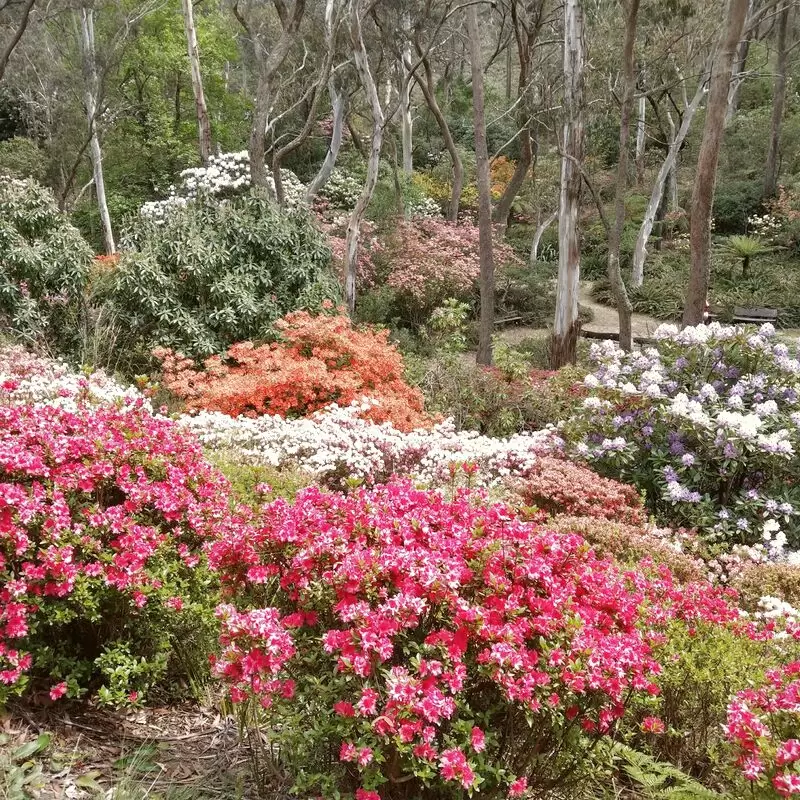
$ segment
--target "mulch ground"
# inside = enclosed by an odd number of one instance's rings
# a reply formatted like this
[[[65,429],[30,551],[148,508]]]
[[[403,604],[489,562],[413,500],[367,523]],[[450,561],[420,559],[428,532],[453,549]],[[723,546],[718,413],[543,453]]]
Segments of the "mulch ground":
[[[12,706],[0,718],[0,799],[19,800],[30,797],[36,800],[98,798],[117,800],[200,798],[242,798],[259,796],[251,785],[250,750],[240,742],[236,720],[217,711],[196,706],[117,712],[100,708],[59,702],[49,707]],[[12,754],[41,735],[50,734],[48,747],[29,757],[13,759]],[[22,767],[27,778],[22,794],[15,794],[10,788],[13,778],[20,779]]]

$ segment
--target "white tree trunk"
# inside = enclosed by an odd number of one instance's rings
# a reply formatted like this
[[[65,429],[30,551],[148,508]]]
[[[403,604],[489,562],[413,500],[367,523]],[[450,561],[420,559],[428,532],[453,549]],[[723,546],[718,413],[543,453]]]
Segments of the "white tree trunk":
[[[643,182],[644,178],[645,135],[646,131],[646,98],[644,94],[638,99],[638,112],[636,132],[635,163],[638,183]]]
[[[413,123],[411,98],[412,76],[409,69],[411,62],[410,19],[408,12],[403,14],[403,24],[405,39],[402,60],[402,77],[400,101],[403,171],[406,176],[410,176],[413,171]]]
[[[529,258],[529,265],[532,266],[538,261],[538,252],[542,236],[558,216],[558,212],[553,212],[537,225],[532,241]]]
[[[644,265],[647,254],[647,245],[663,195],[665,184],[670,173],[675,167],[680,148],[689,130],[693,118],[706,92],[706,75],[704,74],[691,101],[685,110],[681,124],[675,136],[670,143],[667,155],[658,173],[637,239],[633,256],[632,275],[632,284],[637,287],[642,285],[644,274]]]
[[[556,305],[551,353],[551,364],[555,369],[574,359],[579,325],[578,316],[578,294],[580,271],[580,243],[579,220],[582,180],[581,168],[584,152],[584,68],[585,52],[582,8],[579,0],[564,0],[564,99],[565,117],[562,136],[561,182],[559,212],[559,266],[556,293]]]
[[[93,9],[81,8],[81,49],[84,85],[84,100],[90,136],[90,154],[93,170],[93,179],[100,217],[105,249],[108,255],[114,254],[116,250],[112,227],[106,199],[102,160],[102,153],[97,130],[98,100],[98,89],[99,85],[96,66]]]
[[[200,59],[193,13],[193,0],[182,0],[182,5],[185,31],[197,120],[200,156],[203,164],[207,166],[211,153],[211,134],[210,121],[204,94],[200,64]]]
[[[667,193],[669,200],[669,211],[678,211],[678,174],[680,158],[680,153],[677,152],[667,179]],[[666,114],[669,126],[670,134],[670,141],[676,140],[677,130],[674,119],[669,110],[667,110]]]
[[[307,204],[315,197],[325,185],[330,177],[337,161],[342,142],[346,108],[346,95],[338,90],[332,78],[329,82],[329,92],[333,115],[333,126],[330,144],[324,160],[318,171],[307,187],[305,197]]]
[[[346,233],[345,276],[345,294],[347,306],[350,314],[354,314],[356,298],[356,280],[361,224],[377,183],[384,124],[384,114],[374,79],[371,72],[361,29],[360,0],[349,0],[350,25],[349,32],[356,71],[366,95],[372,118],[373,128],[365,184],[349,220]]]

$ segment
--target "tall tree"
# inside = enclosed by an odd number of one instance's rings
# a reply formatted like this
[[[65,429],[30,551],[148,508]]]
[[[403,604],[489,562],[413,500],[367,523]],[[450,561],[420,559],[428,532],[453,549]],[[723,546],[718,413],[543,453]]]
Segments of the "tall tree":
[[[478,195],[479,201],[478,210],[480,270],[480,303],[479,340],[476,360],[478,364],[490,365],[492,361],[492,338],[494,326],[494,270],[492,246],[491,192],[489,159],[486,132],[484,86],[484,70],[481,49],[481,43],[476,4],[467,6],[466,16],[472,76],[473,116]]]
[[[779,5],[778,14],[777,47],[777,55],[774,84],[771,117],[769,146],[765,170],[763,186],[763,198],[772,198],[777,194],[779,165],[780,137],[784,111],[787,81],[787,35],[791,5],[790,0],[782,0]]]
[[[377,183],[385,122],[385,116],[369,61],[364,40],[362,21],[365,11],[362,7],[362,0],[349,0],[349,35],[356,72],[365,94],[372,119],[372,132],[368,157],[366,178],[362,191],[350,216],[347,226],[345,252],[345,294],[347,306],[351,316],[354,312],[356,300],[356,278],[361,226],[363,219]]]
[[[585,113],[584,80],[585,48],[582,0],[564,0],[564,40],[563,61],[564,83],[564,117],[561,145],[561,185],[559,209],[559,263],[557,284],[555,317],[550,349],[551,367],[558,368],[575,360],[580,324],[578,316],[578,292],[580,273],[580,244],[579,221],[582,181],[582,168],[584,153],[584,117]]]
[[[102,158],[102,154],[97,125],[99,110],[99,82],[96,58],[94,27],[94,10],[89,8],[81,8],[80,13],[80,35],[79,39],[82,59],[84,104],[88,125],[90,154],[93,171],[93,180],[100,218],[105,250],[108,255],[114,254],[116,250],[111,221],[107,203]]]
[[[531,104],[531,97],[533,82],[533,59],[539,34],[546,21],[546,0],[510,0],[510,15],[518,53],[519,67],[517,108],[518,114],[520,156],[517,160],[514,172],[495,208],[494,215],[501,231],[507,227],[512,205],[530,170],[534,160],[537,146]]]
[[[625,221],[625,200],[628,181],[629,146],[630,131],[636,86],[635,49],[637,22],[640,0],[628,0],[624,2],[625,16],[625,35],[623,49],[623,82],[621,104],[621,117],[619,137],[619,151],[615,195],[615,211],[614,224],[610,232],[608,258],[608,275],[617,306],[619,319],[619,336],[620,346],[627,351],[632,350],[632,327],[631,323],[632,307],[621,275],[620,262],[621,243]]]
[[[707,77],[707,69],[699,76],[697,88],[690,102],[684,94],[682,119],[679,127],[671,126],[669,142],[666,155],[657,175],[635,244],[632,266],[632,284],[637,287],[642,285],[644,277],[644,266],[647,254],[647,247],[664,194],[665,185],[670,178],[675,177],[678,155],[688,133],[695,115],[706,95]],[[685,88],[685,80],[681,74],[680,79],[681,83]]]
[[[249,9],[242,8],[238,0],[234,6],[234,13],[251,40],[258,69],[256,96],[248,150],[249,154],[252,185],[263,187],[268,186],[265,158],[265,142],[275,96],[276,83],[279,79],[281,70],[292,47],[297,41],[305,11],[306,0],[294,0],[289,9],[283,0],[273,0],[273,7],[278,17],[280,30],[271,46],[270,26],[264,6],[248,0]]]
[[[691,264],[686,302],[683,317],[683,325],[696,325],[702,323],[709,286],[711,237],[710,224],[719,154],[723,136],[725,116],[728,100],[733,62],[744,26],[748,10],[748,0],[730,0],[723,42],[712,70],[703,136],[698,157],[692,196],[690,226],[690,242]]]
[[[204,93],[200,64],[200,58],[193,12],[193,0],[182,0],[182,7],[187,47],[198,128],[199,150],[201,159],[204,165],[207,165],[211,154],[211,126]]]

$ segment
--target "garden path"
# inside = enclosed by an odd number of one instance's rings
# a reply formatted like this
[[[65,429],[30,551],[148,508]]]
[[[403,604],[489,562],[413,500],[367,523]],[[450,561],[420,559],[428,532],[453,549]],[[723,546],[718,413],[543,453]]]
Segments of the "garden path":
[[[593,315],[592,321],[583,325],[583,330],[602,333],[613,333],[618,332],[618,316],[616,310],[595,301],[592,297],[592,282],[582,280],[579,291],[579,301],[580,305],[590,309]],[[537,328],[525,326],[512,326],[499,331],[499,335],[509,344],[516,345],[528,338],[540,337],[547,332],[547,328]],[[634,313],[632,319],[633,335],[639,337],[650,337],[662,321],[656,319],[647,315]]]

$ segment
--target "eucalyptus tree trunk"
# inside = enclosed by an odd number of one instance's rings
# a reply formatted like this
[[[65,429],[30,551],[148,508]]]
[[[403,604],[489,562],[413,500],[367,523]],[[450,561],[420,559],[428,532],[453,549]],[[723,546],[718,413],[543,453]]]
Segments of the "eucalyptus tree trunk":
[[[554,325],[550,348],[551,367],[558,368],[575,360],[580,324],[578,316],[578,293],[580,273],[580,246],[579,219],[582,183],[582,165],[584,154],[584,71],[585,53],[583,15],[580,0],[564,0],[564,49],[563,58],[564,80],[564,110],[565,116],[562,135],[561,182],[559,212],[559,262]]]
[[[731,69],[748,11],[748,0],[730,0],[724,41],[712,70],[703,136],[699,152],[691,203],[690,242],[691,264],[686,302],[683,317],[683,325],[697,325],[702,323],[707,298],[709,281],[711,236],[710,225],[719,154],[723,136],[723,128],[731,80]]]
[[[557,218],[559,213],[553,212],[538,223],[532,241],[529,257],[529,266],[534,266],[538,260],[538,253],[541,240],[544,233]]]
[[[780,135],[784,111],[787,81],[787,33],[791,4],[786,0],[782,0],[780,5],[777,40],[777,58],[773,94],[770,131],[770,138],[763,185],[763,198],[772,198],[777,194],[779,165]]]
[[[494,326],[494,270],[493,257],[489,157],[486,137],[485,106],[480,33],[475,3],[466,7],[466,14],[472,77],[474,135],[477,173],[480,271],[480,304],[479,339],[476,359],[479,364],[492,365],[492,338]]]
[[[409,178],[413,171],[413,124],[411,98],[411,90],[413,78],[409,68],[411,60],[410,21],[409,13],[405,11],[403,18],[404,40],[401,65],[402,75],[400,91],[400,107],[402,150],[403,173]]]
[[[704,74],[700,79],[694,96],[684,111],[681,124],[671,141],[665,158],[657,175],[637,238],[634,251],[632,267],[632,285],[637,287],[642,285],[644,276],[644,266],[647,254],[647,245],[663,198],[665,185],[669,177],[675,170],[680,149],[688,133],[692,121],[706,92],[706,78]]]
[[[345,294],[347,306],[350,314],[354,314],[356,299],[356,279],[361,225],[377,182],[385,119],[376,84],[371,72],[362,32],[360,0],[349,0],[349,34],[356,71],[365,93],[372,118],[373,127],[367,163],[367,172],[364,186],[349,220],[346,233],[345,262]]]
[[[638,98],[638,111],[636,132],[635,163],[637,183],[641,185],[644,181],[645,150],[646,138],[645,140],[646,128],[646,97],[644,93]]]
[[[102,159],[102,152],[97,129],[97,118],[99,111],[99,83],[96,60],[93,11],[89,8],[81,8],[81,35],[80,39],[84,88],[84,102],[89,130],[89,148],[93,171],[93,179],[98,206],[106,254],[110,255],[116,252],[114,237],[106,198]]]
[[[608,260],[608,275],[619,316],[619,342],[623,350],[628,351],[632,350],[632,307],[621,274],[620,261],[621,244],[625,221],[625,201],[628,179],[629,145],[630,127],[636,85],[635,62],[635,47],[637,20],[640,0],[628,0],[625,4],[625,39],[623,49],[623,85],[619,139],[619,153],[616,182],[614,226],[610,229]]]
[[[307,187],[304,200],[309,203],[320,191],[324,187],[331,175],[337,161],[342,142],[347,103],[346,93],[337,89],[332,78],[328,83],[329,93],[333,116],[333,123],[330,143],[324,160],[318,171]]]
[[[419,43],[415,41],[416,51],[424,72],[424,80],[420,80],[419,84],[426,102],[438,126],[451,160],[453,174],[451,196],[447,217],[452,222],[456,222],[458,218],[460,199],[464,182],[464,174],[462,160],[446,119],[437,101],[435,83],[429,59],[425,56]]]
[[[249,154],[251,178],[253,185],[268,188],[268,178],[265,160],[265,140],[274,98],[275,82],[279,71],[298,36],[301,22],[305,12],[305,0],[295,0],[290,13],[286,8],[282,0],[273,0],[280,18],[281,30],[280,36],[272,48],[268,48],[262,32],[249,24],[241,14],[237,13],[237,17],[252,41],[258,70],[257,87],[248,150]]]
[[[726,129],[733,121],[738,110],[741,93],[741,88],[745,78],[740,74],[745,71],[751,40],[754,30],[752,28],[746,32],[745,38],[738,45],[737,52],[732,69],[732,82],[729,92],[724,125]],[[752,13],[755,6],[755,0],[749,0],[748,9],[748,18]]]
[[[200,59],[193,13],[193,0],[182,0],[183,17],[194,98],[198,128],[199,150],[201,160],[204,165],[208,164],[212,149],[210,121],[204,93],[200,65]]]

